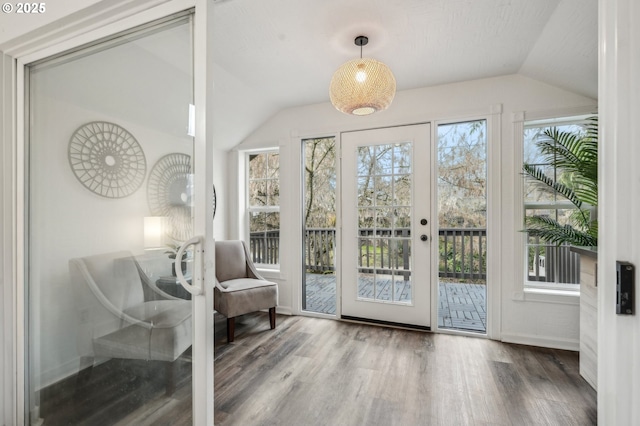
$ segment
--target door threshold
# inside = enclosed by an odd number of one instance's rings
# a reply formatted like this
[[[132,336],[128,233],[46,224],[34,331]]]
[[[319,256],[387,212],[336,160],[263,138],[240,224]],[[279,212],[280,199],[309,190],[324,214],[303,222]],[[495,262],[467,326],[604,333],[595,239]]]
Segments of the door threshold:
[[[431,326],[424,326],[409,324],[400,323],[380,320],[342,315],[340,319],[344,321],[385,326],[395,328],[412,330],[425,331],[431,331]]]

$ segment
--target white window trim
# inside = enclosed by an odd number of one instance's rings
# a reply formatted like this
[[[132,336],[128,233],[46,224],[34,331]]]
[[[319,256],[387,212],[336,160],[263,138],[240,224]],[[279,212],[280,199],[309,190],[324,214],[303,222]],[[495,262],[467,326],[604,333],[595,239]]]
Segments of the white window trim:
[[[519,228],[515,230],[514,247],[515,257],[520,260],[514,271],[514,285],[512,295],[512,300],[543,302],[575,305],[579,303],[580,290],[578,284],[565,284],[543,283],[528,280],[527,263],[526,236]],[[512,116],[514,142],[513,149],[513,159],[519,177],[522,169],[524,150],[524,131],[526,127],[532,127],[544,124],[570,124],[576,122],[576,117],[588,117],[597,114],[593,105],[586,105],[565,109],[525,112],[524,111],[514,112]],[[514,207],[513,211],[515,224],[524,224],[525,207],[535,203],[524,203],[524,188],[522,184],[516,184],[514,188]]]

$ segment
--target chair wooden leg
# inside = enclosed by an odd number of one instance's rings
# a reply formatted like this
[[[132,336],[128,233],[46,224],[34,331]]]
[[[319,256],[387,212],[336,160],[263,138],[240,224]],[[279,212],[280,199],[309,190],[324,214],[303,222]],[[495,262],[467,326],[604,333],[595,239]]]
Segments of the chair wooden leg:
[[[273,308],[269,308],[269,313],[270,327],[271,329],[275,329],[276,327],[276,307],[271,307]]]
[[[234,341],[235,327],[235,318],[227,318],[227,337],[228,343],[230,343]]]

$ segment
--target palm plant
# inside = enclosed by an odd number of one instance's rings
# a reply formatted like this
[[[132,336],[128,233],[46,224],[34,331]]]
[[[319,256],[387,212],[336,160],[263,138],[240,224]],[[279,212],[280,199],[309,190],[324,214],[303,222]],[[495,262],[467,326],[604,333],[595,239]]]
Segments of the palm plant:
[[[534,181],[541,190],[563,196],[575,206],[567,224],[563,224],[547,216],[526,216],[525,221],[526,232],[529,236],[538,237],[552,244],[568,244],[580,246],[597,246],[597,236],[598,230],[597,219],[595,214],[598,200],[597,185],[598,127],[597,117],[592,117],[587,122],[585,131],[579,133],[560,131],[556,127],[544,130],[544,136],[535,141],[545,163],[552,165],[558,171],[555,179],[545,174],[541,167],[524,163],[523,168],[525,176]]]

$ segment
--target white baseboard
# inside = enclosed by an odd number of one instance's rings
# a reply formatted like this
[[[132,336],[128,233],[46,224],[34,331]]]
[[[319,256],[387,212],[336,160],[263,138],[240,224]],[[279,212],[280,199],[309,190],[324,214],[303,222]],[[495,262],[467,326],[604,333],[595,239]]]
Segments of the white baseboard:
[[[40,390],[65,379],[77,373],[80,365],[80,357],[76,357],[56,367],[43,372],[40,374],[38,390]]]
[[[288,306],[278,306],[276,309],[277,314],[290,315],[290,316],[293,315],[292,312],[292,308]]]
[[[502,342],[544,347],[548,348],[575,351],[579,351],[579,339],[560,339],[553,337],[547,337],[536,335],[532,335],[517,333],[508,333],[502,332]]]

